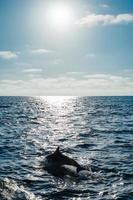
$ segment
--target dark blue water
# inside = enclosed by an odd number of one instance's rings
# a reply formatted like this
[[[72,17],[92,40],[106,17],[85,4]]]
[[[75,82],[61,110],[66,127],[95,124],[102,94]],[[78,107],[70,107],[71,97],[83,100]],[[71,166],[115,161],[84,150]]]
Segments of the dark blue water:
[[[35,97],[0,97],[0,200],[26,200],[56,199],[84,200],[88,199],[103,200],[133,200],[133,97]],[[42,164],[45,156],[54,151],[57,146],[60,146],[62,152],[67,155],[77,160],[77,161],[92,170],[92,175],[86,179],[70,177],[62,178],[55,177],[44,170]]]

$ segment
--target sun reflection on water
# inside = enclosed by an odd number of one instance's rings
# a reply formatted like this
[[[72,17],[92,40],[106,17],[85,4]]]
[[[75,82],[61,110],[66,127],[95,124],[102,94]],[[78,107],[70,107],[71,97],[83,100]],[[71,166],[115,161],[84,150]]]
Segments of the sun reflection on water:
[[[75,109],[75,105],[77,97],[73,96],[47,96],[43,97],[39,97],[45,109],[45,112],[48,114],[44,115],[48,117],[44,118],[46,117],[43,118],[44,122],[47,121],[48,127],[48,134],[46,134],[45,137],[47,136],[48,141],[44,140],[44,137],[43,140],[47,144],[44,146],[49,146],[49,145],[54,148],[56,147],[54,146],[62,145],[66,143],[68,143],[68,138],[71,137],[76,137],[76,134],[74,134],[75,130],[73,128],[73,123],[72,123],[74,115],[73,114]],[[44,125],[43,128],[45,128]],[[70,139],[69,142],[70,144]]]
[[[77,98],[74,96],[47,96],[45,97],[40,97],[43,99],[50,105],[57,107],[61,107],[65,104],[66,104],[71,100],[73,100]]]

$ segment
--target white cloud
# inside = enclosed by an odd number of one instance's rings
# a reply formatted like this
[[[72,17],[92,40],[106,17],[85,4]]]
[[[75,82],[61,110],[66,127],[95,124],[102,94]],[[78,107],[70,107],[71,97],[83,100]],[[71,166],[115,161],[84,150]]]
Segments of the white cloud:
[[[81,25],[86,25],[90,27],[92,26],[103,25],[113,25],[126,24],[133,23],[133,14],[128,14],[128,13],[126,14],[111,15],[107,14],[106,15],[100,14],[90,14],[87,16],[80,19],[76,24]]]
[[[24,67],[31,67],[33,65],[31,63],[21,62],[17,62],[15,63],[17,66]]]
[[[56,59],[52,61],[52,64],[56,65],[63,64],[65,62],[61,59]]]
[[[100,6],[103,8],[108,8],[111,7],[107,4],[101,4]]]
[[[86,75],[82,72],[80,78],[74,75],[74,73],[70,73],[70,74],[67,73],[66,75],[53,78],[47,78],[45,79],[40,77],[36,78],[32,78],[27,80],[4,80],[0,81],[0,95],[54,95],[76,95],[80,96],[89,95],[133,95],[133,80],[131,77],[119,76],[108,74],[98,74]]]
[[[38,73],[42,72],[42,69],[38,68],[31,68],[27,69],[24,69],[23,72],[26,73]]]
[[[92,53],[88,53],[90,54],[86,54],[85,57],[86,58],[95,58],[96,56],[96,54]]]
[[[19,57],[18,56],[16,52],[8,51],[0,51],[0,58],[7,59],[11,59]]]
[[[39,54],[37,55],[45,54],[52,53],[52,50],[44,49],[31,49],[30,52],[32,54]]]
[[[87,73],[83,72],[78,71],[80,72],[72,71],[71,72],[67,72],[66,75],[69,75],[74,77],[78,75],[79,76],[81,77],[82,76],[86,74]]]

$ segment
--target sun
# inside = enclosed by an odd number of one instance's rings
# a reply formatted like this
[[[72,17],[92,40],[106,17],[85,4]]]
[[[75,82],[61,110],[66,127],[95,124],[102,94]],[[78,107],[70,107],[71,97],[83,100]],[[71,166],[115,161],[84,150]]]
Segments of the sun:
[[[48,24],[54,28],[59,29],[57,30],[62,30],[66,29],[70,26],[71,26],[73,19],[73,14],[72,10],[68,5],[62,4],[56,4],[51,6],[47,9],[46,16]]]

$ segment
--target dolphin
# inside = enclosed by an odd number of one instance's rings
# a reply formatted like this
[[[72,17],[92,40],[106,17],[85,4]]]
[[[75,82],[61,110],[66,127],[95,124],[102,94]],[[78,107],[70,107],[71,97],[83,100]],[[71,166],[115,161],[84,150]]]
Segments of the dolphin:
[[[46,164],[45,167],[49,173],[50,172],[53,173],[55,175],[61,175],[61,176],[65,175],[67,170],[63,167],[66,166],[71,166],[76,167],[76,169],[77,173],[82,170],[85,170],[85,168],[81,166],[78,162],[71,158],[61,153],[59,148],[58,146],[54,153],[51,154],[47,156],[45,160],[46,160]]]

